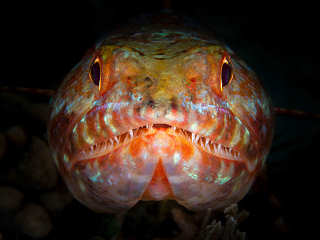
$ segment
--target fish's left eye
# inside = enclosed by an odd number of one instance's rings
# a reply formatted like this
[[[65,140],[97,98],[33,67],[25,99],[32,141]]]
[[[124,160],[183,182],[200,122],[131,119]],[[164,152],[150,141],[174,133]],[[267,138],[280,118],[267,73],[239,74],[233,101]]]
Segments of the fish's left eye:
[[[99,86],[99,90],[100,89],[101,75],[101,66],[100,59],[97,57],[93,62],[90,67],[90,70],[89,75],[91,79],[94,83],[95,85]]]
[[[225,58],[222,63],[221,72],[221,87],[224,87],[231,81],[232,77],[232,66],[230,62],[227,58]]]

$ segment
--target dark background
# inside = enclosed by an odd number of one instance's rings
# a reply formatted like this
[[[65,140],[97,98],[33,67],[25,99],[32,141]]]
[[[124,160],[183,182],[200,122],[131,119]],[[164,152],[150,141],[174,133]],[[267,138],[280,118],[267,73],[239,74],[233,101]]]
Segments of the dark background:
[[[72,1],[43,1],[39,3],[15,3],[11,6],[2,8],[2,13],[10,13],[2,20],[2,59],[5,63],[2,68],[1,85],[47,88],[56,88],[70,69],[79,61],[86,50],[93,45],[102,32],[107,32],[119,24],[125,23],[131,18],[140,14],[158,12],[162,6],[161,1],[122,2],[94,1]],[[213,6],[204,1],[189,3],[182,1],[175,1],[172,5],[173,10],[184,14],[213,29],[217,36],[221,39],[255,70],[272,99],[275,106],[320,113],[319,72],[320,67],[318,26],[319,22],[317,14],[311,14],[312,6],[305,10],[298,7],[293,11],[288,8],[279,15],[270,10],[263,13],[265,7],[262,3],[257,16],[215,16],[224,13],[229,13],[231,3],[223,3],[218,6]],[[320,159],[319,155],[320,121],[311,119],[296,119],[289,117],[277,117],[274,142],[268,161],[268,182],[272,191],[278,197],[281,207],[280,211],[290,229],[288,236],[298,231],[307,235],[311,230],[311,218],[316,208],[315,194],[319,192],[317,166]],[[264,209],[252,210],[254,216],[261,214],[259,219],[263,219]],[[261,232],[269,230],[260,225]],[[259,206],[259,202],[253,202],[254,206]]]

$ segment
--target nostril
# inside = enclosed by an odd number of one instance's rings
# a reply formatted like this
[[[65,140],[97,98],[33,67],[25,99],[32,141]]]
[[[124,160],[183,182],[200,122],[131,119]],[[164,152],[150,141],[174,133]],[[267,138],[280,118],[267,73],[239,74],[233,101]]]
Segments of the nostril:
[[[155,108],[155,102],[153,100],[149,100],[147,104],[149,106],[152,108]]]
[[[172,97],[171,100],[171,109],[173,110],[177,110],[178,108],[177,99],[174,97]]]
[[[150,77],[147,77],[143,80],[146,82],[151,83],[152,81]]]

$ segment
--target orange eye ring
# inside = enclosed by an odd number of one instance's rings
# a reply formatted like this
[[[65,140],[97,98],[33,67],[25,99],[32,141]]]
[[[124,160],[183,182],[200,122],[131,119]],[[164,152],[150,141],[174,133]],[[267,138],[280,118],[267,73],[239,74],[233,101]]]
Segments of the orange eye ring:
[[[91,64],[89,74],[90,79],[94,82],[93,83],[99,87],[99,92],[101,88],[102,73],[101,62],[101,61],[99,57],[96,57],[92,63]]]
[[[224,57],[221,65],[220,74],[220,82],[221,90],[231,82],[233,78],[233,71],[232,67],[231,62],[227,57]]]

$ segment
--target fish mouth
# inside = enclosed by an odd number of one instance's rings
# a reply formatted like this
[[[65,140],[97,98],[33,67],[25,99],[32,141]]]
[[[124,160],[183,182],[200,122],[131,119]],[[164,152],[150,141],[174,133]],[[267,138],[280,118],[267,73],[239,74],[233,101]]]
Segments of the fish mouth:
[[[180,204],[190,209],[196,210],[210,207],[215,209],[220,208],[228,204],[224,199],[228,198],[232,202],[239,200],[247,192],[253,179],[254,167],[250,170],[249,156],[247,151],[249,144],[239,147],[233,147],[223,144],[215,134],[208,136],[202,136],[189,130],[165,123],[146,123],[140,127],[132,128],[118,135],[97,141],[71,156],[74,161],[71,160],[70,171],[76,184],[70,186],[73,192],[81,199],[85,201],[93,202],[96,210],[105,209],[106,204],[114,203],[115,199],[119,208],[129,208],[139,201],[174,199]],[[98,195],[99,201],[95,202]],[[87,191],[91,193],[90,197]]]
[[[171,136],[177,136],[184,137],[188,142],[202,151],[214,156],[227,160],[232,161],[239,162],[243,162],[243,155],[240,151],[233,148],[220,143],[211,137],[199,135],[188,130],[164,123],[156,123],[152,124],[147,124],[140,127],[134,128],[122,134],[106,139],[97,142],[82,150],[76,154],[76,160],[88,160],[98,158],[107,154],[114,151],[122,146],[130,143],[141,137],[151,135],[158,131],[162,131]]]

